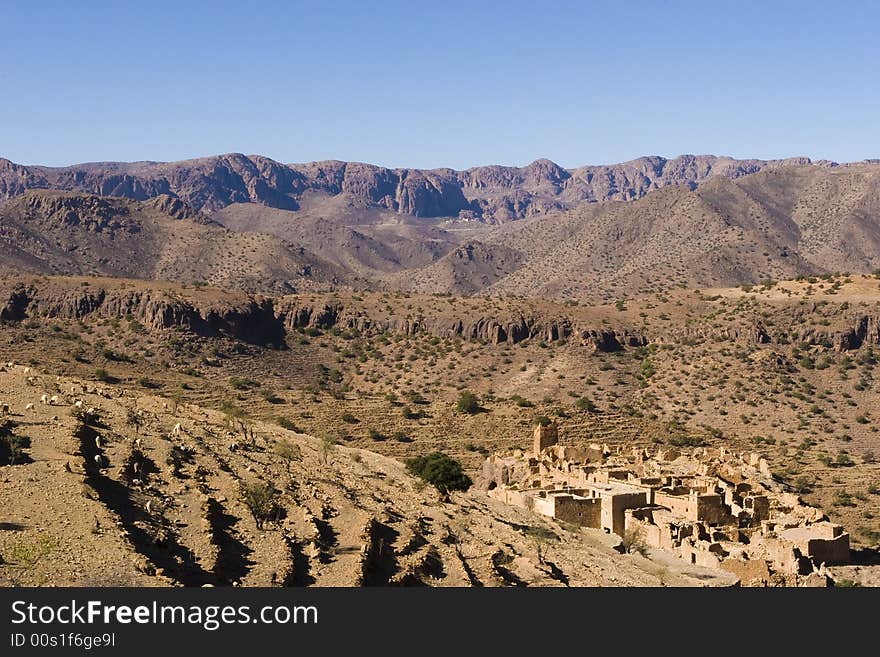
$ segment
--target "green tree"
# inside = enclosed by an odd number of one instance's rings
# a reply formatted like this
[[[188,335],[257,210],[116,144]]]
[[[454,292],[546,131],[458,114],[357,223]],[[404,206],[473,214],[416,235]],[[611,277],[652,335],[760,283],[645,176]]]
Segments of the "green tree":
[[[407,470],[412,474],[431,484],[445,495],[454,490],[465,491],[472,485],[472,480],[464,472],[460,463],[442,452],[437,451],[425,456],[411,458],[406,461]]]

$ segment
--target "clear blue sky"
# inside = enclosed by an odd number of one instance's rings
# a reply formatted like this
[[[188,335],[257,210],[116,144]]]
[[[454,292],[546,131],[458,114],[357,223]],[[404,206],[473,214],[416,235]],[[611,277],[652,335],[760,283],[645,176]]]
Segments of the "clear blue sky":
[[[846,161],[880,156],[880,2],[741,1],[736,3],[651,1],[557,2],[507,0],[494,2],[204,2],[2,2],[0,10],[0,155],[18,162],[56,165],[99,160],[171,160],[227,152],[259,153],[287,163],[332,158],[398,166],[463,168],[486,163],[523,164],[545,156],[565,166],[623,161],[645,154],[707,153],[766,158],[800,155]]]

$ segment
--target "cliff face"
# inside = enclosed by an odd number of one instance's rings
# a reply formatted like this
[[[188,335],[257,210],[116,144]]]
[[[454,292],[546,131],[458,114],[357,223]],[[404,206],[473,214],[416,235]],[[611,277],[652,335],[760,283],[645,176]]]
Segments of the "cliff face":
[[[345,194],[359,203],[419,217],[463,216],[498,223],[567,208],[583,202],[637,199],[654,189],[670,185],[695,185],[714,176],[736,177],[779,166],[810,163],[806,158],[774,161],[742,160],[711,156],[681,156],[671,160],[659,157],[647,157],[621,164],[583,167],[567,170],[548,160],[538,160],[525,167],[484,166],[463,171],[447,170],[390,169],[367,164],[332,161],[285,165],[261,156],[225,155],[171,163],[96,163],[57,168],[21,166],[0,158],[0,199],[7,199],[34,188],[50,188],[110,196],[119,196],[141,201],[163,195],[178,198],[199,212],[209,213],[235,203],[255,203],[286,210],[297,210],[303,194],[308,191],[329,195]]]
[[[77,287],[44,289],[33,283],[16,285],[4,290],[0,287],[0,321],[21,321],[31,318],[78,320],[90,317],[111,318],[131,317],[139,322],[148,330],[181,329],[205,336],[223,335],[256,344],[283,345],[283,327],[275,315],[271,299],[241,295],[227,295],[202,299],[186,298],[164,289],[146,289]]]
[[[400,308],[389,311],[377,304],[349,299],[294,295],[270,297],[212,290],[188,293],[169,286],[143,289],[119,284],[100,288],[89,284],[0,281],[0,321],[20,322],[32,318],[79,320],[91,316],[103,318],[133,317],[149,330],[182,329],[203,336],[222,335],[255,344],[282,347],[289,333],[310,329],[415,335],[420,334],[491,344],[516,343],[529,339],[549,342],[572,341],[598,353],[657,344],[672,344],[696,340],[766,344],[796,342],[844,351],[867,345],[880,345],[880,313],[842,311],[833,322],[806,322],[803,309],[795,312],[771,330],[755,319],[743,318],[725,325],[694,324],[647,330],[623,321],[611,326],[591,315],[543,309],[500,311],[488,315],[477,306],[455,310],[413,313]]]

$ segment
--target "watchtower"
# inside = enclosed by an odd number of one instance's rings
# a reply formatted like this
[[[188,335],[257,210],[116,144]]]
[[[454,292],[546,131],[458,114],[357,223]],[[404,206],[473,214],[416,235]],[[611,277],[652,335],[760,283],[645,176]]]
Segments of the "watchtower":
[[[533,440],[533,451],[536,456],[540,455],[541,451],[546,448],[558,444],[558,425],[554,422],[550,422],[546,424],[537,424],[534,429]]]

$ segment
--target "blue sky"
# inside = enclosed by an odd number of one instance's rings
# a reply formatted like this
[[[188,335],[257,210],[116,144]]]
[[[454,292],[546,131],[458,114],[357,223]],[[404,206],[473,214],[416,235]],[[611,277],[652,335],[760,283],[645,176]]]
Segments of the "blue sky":
[[[846,161],[880,156],[880,37],[880,2],[745,1],[735,3],[654,1],[606,2],[307,2],[13,2],[3,0],[0,13],[0,155],[18,162],[54,165],[103,160],[173,160],[226,152],[260,153],[287,163],[332,158],[396,166],[464,168],[489,163],[520,165],[545,156],[565,166],[618,162],[646,154],[707,153],[766,158],[800,155]]]

